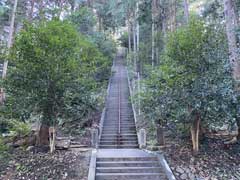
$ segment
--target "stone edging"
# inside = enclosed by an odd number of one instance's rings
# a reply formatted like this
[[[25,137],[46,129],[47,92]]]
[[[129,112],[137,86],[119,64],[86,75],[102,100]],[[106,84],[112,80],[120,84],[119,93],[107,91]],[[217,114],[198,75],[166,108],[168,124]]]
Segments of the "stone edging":
[[[94,149],[92,151],[90,165],[89,167],[88,180],[95,180],[96,168],[96,159],[97,151],[98,150]]]
[[[148,153],[156,155],[160,163],[164,169],[165,174],[166,173],[168,180],[176,180],[176,179],[172,171],[165,158],[163,155],[155,152],[144,149],[144,151],[146,151]]]

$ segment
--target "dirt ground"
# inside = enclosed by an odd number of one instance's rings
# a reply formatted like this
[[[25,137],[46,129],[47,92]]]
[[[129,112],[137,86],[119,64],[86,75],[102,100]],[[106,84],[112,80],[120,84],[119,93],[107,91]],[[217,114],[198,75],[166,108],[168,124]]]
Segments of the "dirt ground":
[[[58,129],[57,133],[59,137],[73,137],[75,142],[86,146],[86,148],[71,148],[67,150],[58,150],[53,153],[55,154],[49,154],[49,147],[32,147],[34,146],[26,147],[12,148],[10,149],[6,158],[0,158],[0,180],[87,180],[89,166],[91,155],[91,148],[89,148],[91,144],[91,128],[97,125],[100,118],[101,113],[97,112],[92,118],[89,122],[84,129],[80,128],[78,123],[71,124],[72,127],[70,128],[66,126],[65,129],[71,129],[71,131],[67,131],[63,129]]]
[[[45,153],[34,153],[29,151],[18,149],[14,149],[9,160],[5,169],[2,173],[0,177],[1,180],[79,180],[79,179],[83,180],[87,180],[88,170],[91,154],[91,149],[74,149],[57,151],[53,154]]]
[[[201,143],[201,148],[199,153],[197,156],[193,156],[191,149],[191,145],[189,139],[184,139],[174,138],[168,137],[166,147],[162,149],[163,152],[173,171],[175,175],[178,180],[236,180],[240,180],[240,143],[235,144],[231,145],[226,145],[220,140],[213,139],[209,139],[205,138]]]

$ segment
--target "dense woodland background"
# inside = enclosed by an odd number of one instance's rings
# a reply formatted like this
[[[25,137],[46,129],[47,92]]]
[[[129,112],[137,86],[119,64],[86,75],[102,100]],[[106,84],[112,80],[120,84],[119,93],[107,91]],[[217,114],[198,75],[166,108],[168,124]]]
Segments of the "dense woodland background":
[[[143,128],[147,130],[148,146],[153,148],[157,146],[183,140],[185,145],[191,143],[194,155],[208,151],[204,148],[206,143],[213,144],[220,141],[224,148],[230,148],[239,143],[240,121],[240,105],[239,83],[240,75],[239,32],[240,24],[239,19],[240,1],[235,0],[88,0],[0,0],[0,54],[2,78],[1,84],[0,131],[0,160],[8,157],[11,146],[41,146],[49,144],[49,127],[55,126],[60,132],[64,130],[67,134],[73,135],[77,133],[81,135],[88,128],[94,126],[96,122],[93,118],[97,112],[101,112],[104,102],[108,80],[111,74],[111,68],[118,46],[124,47],[126,52],[126,65],[128,69],[133,97],[132,97],[138,120],[138,129]],[[34,137],[31,124],[40,124],[40,129]],[[239,174],[232,178],[240,179]]]

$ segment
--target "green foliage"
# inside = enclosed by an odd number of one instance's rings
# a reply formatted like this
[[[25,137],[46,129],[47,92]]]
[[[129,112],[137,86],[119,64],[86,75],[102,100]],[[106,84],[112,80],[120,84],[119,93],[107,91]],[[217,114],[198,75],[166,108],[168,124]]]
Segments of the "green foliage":
[[[146,88],[142,95],[144,98],[143,109],[149,118],[161,124],[165,124],[169,122],[190,123],[196,114],[200,114],[201,118],[205,123],[214,127],[225,123],[230,125],[235,122],[234,94],[233,89],[233,81],[231,77],[231,71],[229,67],[226,40],[223,30],[219,29],[217,32],[215,27],[208,26],[201,21],[193,18],[188,26],[180,28],[174,32],[169,34],[166,41],[167,42],[164,54],[161,58],[161,65],[153,71],[145,83]]]
[[[106,75],[109,69],[109,60],[90,42],[84,37],[78,33],[72,25],[65,21],[52,20],[48,22],[44,22],[34,25],[25,25],[25,27],[16,38],[14,46],[11,52],[11,60],[10,62],[13,66],[9,69],[9,74],[4,84],[8,92],[7,96],[6,108],[8,112],[9,118],[28,119],[32,113],[41,114],[41,119],[43,123],[50,125],[56,124],[60,118],[69,118],[76,119],[77,113],[85,115],[84,112],[95,103],[93,100],[93,96],[98,90],[105,77],[102,77],[103,71]],[[81,118],[82,116],[77,117]]]
[[[123,33],[119,39],[120,43],[121,41],[121,46],[127,48],[128,48],[129,44],[128,46],[129,43],[129,41],[128,37],[129,39],[128,34],[126,31],[125,33]]]
[[[77,26],[78,31],[82,33],[82,34],[89,35],[93,33],[94,26],[96,23],[96,19],[92,11],[86,7],[81,7],[80,9],[70,15],[68,18],[73,24]]]
[[[30,125],[28,123],[22,122],[18,120],[9,120],[8,126],[9,128],[11,138],[12,137],[24,137],[30,134],[31,130]]]
[[[99,50],[103,55],[109,59],[109,61],[113,61],[112,60],[114,57],[116,53],[116,44],[113,39],[112,39],[108,37],[104,34],[100,32],[96,32],[92,35],[94,36],[89,37],[92,42],[97,46]]]
[[[7,154],[8,147],[6,146],[4,142],[2,137],[0,135],[0,160],[1,162],[2,158],[4,158]]]

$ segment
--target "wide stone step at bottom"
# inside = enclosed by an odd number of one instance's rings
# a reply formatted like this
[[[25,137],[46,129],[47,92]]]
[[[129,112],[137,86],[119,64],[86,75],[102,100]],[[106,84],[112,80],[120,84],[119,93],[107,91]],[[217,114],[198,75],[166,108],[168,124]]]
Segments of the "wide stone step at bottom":
[[[97,162],[97,167],[159,167],[159,163],[156,161],[121,161],[117,162],[111,161],[113,162]]]
[[[163,180],[162,178],[163,174],[159,173],[97,173],[96,176],[96,180]]]
[[[145,161],[158,162],[158,158],[154,156],[142,156],[140,157],[98,157],[97,160],[99,162],[113,162],[113,161],[118,162],[122,162],[126,161],[129,162],[133,161],[131,162],[140,161]]]
[[[162,171],[163,170],[159,167],[110,167],[112,168],[104,167],[99,167],[96,169],[96,173],[161,173]]]

